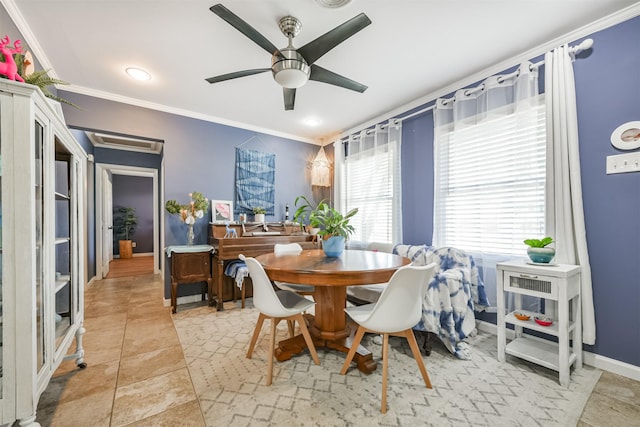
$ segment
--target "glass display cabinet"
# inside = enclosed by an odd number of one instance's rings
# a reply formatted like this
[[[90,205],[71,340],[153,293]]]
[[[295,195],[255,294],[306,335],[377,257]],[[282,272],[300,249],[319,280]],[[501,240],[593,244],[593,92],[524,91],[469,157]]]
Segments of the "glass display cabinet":
[[[84,264],[80,255],[85,252],[84,199],[87,155],[71,134],[52,103],[36,87],[3,79],[0,83],[0,425],[10,424],[19,419],[20,426],[37,426],[35,414],[39,398],[54,372],[64,359],[75,359],[79,368],[86,367],[82,345],[83,317]],[[67,353],[75,340],[76,346],[72,354]]]

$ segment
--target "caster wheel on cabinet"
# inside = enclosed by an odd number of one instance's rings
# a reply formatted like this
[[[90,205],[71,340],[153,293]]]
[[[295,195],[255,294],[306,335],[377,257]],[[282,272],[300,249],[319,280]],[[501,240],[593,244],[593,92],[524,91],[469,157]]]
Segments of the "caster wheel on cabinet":
[[[87,367],[87,363],[83,362],[77,365],[79,367],[77,368],[84,369]]]

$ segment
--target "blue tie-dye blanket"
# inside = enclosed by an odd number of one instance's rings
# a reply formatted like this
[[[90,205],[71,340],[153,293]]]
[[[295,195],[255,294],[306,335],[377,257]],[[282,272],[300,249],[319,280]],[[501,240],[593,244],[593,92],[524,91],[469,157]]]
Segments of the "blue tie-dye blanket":
[[[422,319],[413,329],[435,333],[452,353],[460,359],[470,359],[471,353],[468,344],[462,340],[476,332],[474,309],[480,311],[489,306],[483,282],[479,274],[473,257],[462,250],[450,247],[435,248],[430,246],[396,245],[392,252],[408,258],[417,265],[426,265],[432,262],[436,263],[434,274],[424,297]]]

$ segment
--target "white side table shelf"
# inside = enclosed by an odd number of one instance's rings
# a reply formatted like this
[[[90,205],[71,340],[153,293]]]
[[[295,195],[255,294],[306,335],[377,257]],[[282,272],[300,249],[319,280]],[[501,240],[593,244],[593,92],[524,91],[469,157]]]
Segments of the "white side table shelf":
[[[498,339],[498,360],[505,363],[505,354],[510,354],[559,372],[559,381],[562,386],[569,386],[570,367],[573,363],[576,370],[582,368],[582,333],[580,287],[580,266],[557,264],[547,266],[533,265],[520,261],[498,263],[497,268],[497,301],[498,317],[497,321]],[[557,317],[551,326],[541,326],[534,321],[534,317],[542,314],[521,310],[521,298],[523,294],[557,302]],[[515,293],[515,310],[532,316],[526,321],[518,320],[512,312],[505,314],[505,292]],[[524,333],[523,328],[557,337],[558,343],[546,340]],[[506,323],[514,325],[515,337],[507,346],[506,339]],[[573,339],[573,346],[569,344]]]

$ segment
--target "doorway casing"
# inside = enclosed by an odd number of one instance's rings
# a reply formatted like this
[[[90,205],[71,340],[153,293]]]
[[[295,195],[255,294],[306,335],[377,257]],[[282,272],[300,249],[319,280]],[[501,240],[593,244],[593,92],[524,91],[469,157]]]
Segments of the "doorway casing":
[[[125,175],[152,178],[153,184],[153,244],[154,274],[162,273],[159,263],[160,253],[159,254],[160,242],[159,236],[164,233],[163,227],[159,220],[158,208],[159,204],[158,177],[158,169],[101,163],[96,163],[96,169],[95,173],[96,181],[95,185],[96,193],[96,206],[95,211],[96,219],[95,223],[96,249],[96,277],[100,279],[105,277],[107,272],[103,264],[103,260],[105,257],[105,235],[109,234],[108,227],[112,227],[112,220],[105,217],[103,210],[105,206],[109,206],[112,201],[112,195],[104,190],[105,182],[112,175]]]

